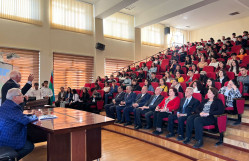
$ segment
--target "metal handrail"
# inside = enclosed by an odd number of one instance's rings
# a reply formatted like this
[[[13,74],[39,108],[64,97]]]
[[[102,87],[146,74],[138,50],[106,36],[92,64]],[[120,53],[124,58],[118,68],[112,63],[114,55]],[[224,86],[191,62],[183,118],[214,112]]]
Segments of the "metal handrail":
[[[135,68],[135,64],[139,63],[145,60],[145,63],[147,63],[147,59],[153,57],[151,56],[156,56],[157,55],[161,52],[162,53],[167,50],[165,49],[153,55],[148,57],[146,56],[147,57],[143,59],[138,61],[131,64],[116,71],[111,74],[113,74],[121,71],[124,70],[124,69],[129,67],[130,66],[134,65]]]

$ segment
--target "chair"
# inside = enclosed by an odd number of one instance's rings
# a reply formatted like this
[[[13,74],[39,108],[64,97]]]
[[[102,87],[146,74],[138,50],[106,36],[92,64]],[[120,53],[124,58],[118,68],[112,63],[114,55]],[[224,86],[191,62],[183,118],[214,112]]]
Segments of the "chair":
[[[165,72],[166,71],[169,64],[169,59],[164,59],[163,61],[162,59],[160,70],[161,72]]]
[[[147,93],[151,94],[149,95],[154,95],[154,92],[150,91],[147,91]]]
[[[141,68],[143,64],[144,63],[146,62],[140,62],[139,67]]]
[[[99,83],[100,88],[103,89],[104,87],[104,83]]]
[[[141,94],[141,91],[133,91],[136,95]]]
[[[210,72],[214,72],[214,67],[212,66],[205,66],[203,69],[203,71]]]
[[[180,83],[183,90],[185,93],[185,91],[187,87],[186,83],[185,82],[181,82],[183,83]]]
[[[212,79],[216,80],[216,74],[213,72],[207,72],[207,77],[210,78],[214,78]]]
[[[146,64],[146,65],[148,68],[148,70],[151,66],[153,62],[152,61],[148,61]]]
[[[220,82],[215,82],[215,88],[219,90],[220,90],[220,89],[222,86]]]
[[[140,82],[139,85],[141,87],[142,87],[146,84],[144,82]]]
[[[170,86],[171,88],[171,83],[170,82],[166,82],[166,84],[169,90]]]
[[[91,87],[89,88],[94,88],[95,87],[95,83],[91,83]]]
[[[151,82],[152,87],[155,89],[159,86],[158,82]]]
[[[161,75],[156,75],[155,77],[159,80],[164,77]]]
[[[166,92],[161,92],[161,94],[163,97],[167,97],[168,95],[168,93]]]
[[[184,98],[184,94],[182,92],[178,92],[178,96],[180,99]]]
[[[241,45],[234,45],[236,46],[232,46],[231,51],[231,52],[235,52],[235,53],[239,54],[240,48],[241,50]]]
[[[18,154],[17,153],[15,150],[9,147],[0,147],[0,161],[12,161],[16,160],[17,161]]]
[[[89,87],[90,89],[91,85],[90,83],[85,83],[85,86],[83,87]]]
[[[234,72],[227,72],[227,77],[228,75],[229,80],[233,80],[235,77],[235,76]]]
[[[192,97],[193,95],[193,99],[194,98],[200,101],[201,103],[202,101],[202,95],[199,93],[193,93]]]
[[[246,56],[245,55],[242,61],[243,64],[249,64],[249,55]]]

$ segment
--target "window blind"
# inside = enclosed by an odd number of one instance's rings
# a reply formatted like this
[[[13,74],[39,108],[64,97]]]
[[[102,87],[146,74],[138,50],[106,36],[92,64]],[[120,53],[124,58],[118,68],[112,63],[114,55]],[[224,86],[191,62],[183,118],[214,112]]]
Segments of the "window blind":
[[[90,56],[81,56],[68,54],[58,53],[53,53],[53,60],[54,80],[54,84],[55,94],[58,94],[60,87],[64,87],[65,88],[70,87],[73,89],[79,89],[83,87],[84,87],[85,83],[89,83],[93,82],[94,68],[94,58]]]
[[[33,83],[37,82],[38,84],[39,82],[39,51],[24,50],[20,49],[1,48],[0,47],[0,52],[2,52],[3,61],[6,63],[13,65],[13,70],[16,70],[20,72],[22,77],[21,82],[19,83],[22,88],[26,83],[27,83],[29,74],[34,74],[34,78]],[[19,56],[19,58],[7,59],[7,55],[11,54],[9,53],[14,53]]]
[[[0,0],[0,18],[3,18],[17,21],[29,23],[33,24],[40,25],[42,24],[41,19],[41,0]]]
[[[81,1],[73,0],[50,0],[50,6],[51,10],[50,15],[51,27],[54,28],[71,31],[76,32],[78,32],[92,34],[93,26],[93,5],[91,4],[85,3]]]
[[[105,58],[105,75],[108,76],[109,76],[114,72],[121,69],[122,68],[126,67],[132,64],[134,62],[129,60],[125,60],[115,59]]]

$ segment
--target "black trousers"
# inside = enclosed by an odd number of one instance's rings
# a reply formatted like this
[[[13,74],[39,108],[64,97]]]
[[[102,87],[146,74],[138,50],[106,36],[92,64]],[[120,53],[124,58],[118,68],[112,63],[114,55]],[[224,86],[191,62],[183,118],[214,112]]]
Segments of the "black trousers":
[[[113,103],[109,104],[106,104],[104,107],[106,112],[106,116],[111,118],[115,119],[115,115],[116,107]]]
[[[172,114],[167,118],[169,119],[168,122],[168,130],[170,133],[174,133],[174,121],[177,120],[178,120],[178,132],[177,130],[178,135],[180,135],[184,136],[184,123],[187,119],[187,116],[177,117],[177,115],[173,114]]]
[[[163,118],[167,118],[170,114],[171,113],[163,112],[155,111],[153,115],[154,119],[153,117],[153,126],[157,128],[162,128]]]
[[[186,137],[191,138],[191,136],[193,128],[195,128],[195,138],[197,141],[201,140],[202,142],[203,138],[203,126],[211,125],[215,124],[215,120],[214,116],[202,117],[198,114],[194,114],[196,115],[192,115],[188,117],[186,127],[187,127],[186,132]]]
[[[134,112],[135,119],[134,122],[135,126],[141,126],[142,125],[141,120],[141,115],[144,114],[145,114],[150,111],[149,109],[145,109],[143,110],[139,108],[136,108]]]
[[[145,113],[145,117],[147,126],[152,127],[151,116],[153,116],[154,112],[155,111],[149,111]]]

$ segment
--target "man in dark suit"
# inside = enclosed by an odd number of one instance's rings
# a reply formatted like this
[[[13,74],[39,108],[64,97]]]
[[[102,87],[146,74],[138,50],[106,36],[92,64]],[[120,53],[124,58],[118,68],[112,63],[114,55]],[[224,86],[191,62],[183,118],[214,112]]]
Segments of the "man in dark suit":
[[[118,93],[112,101],[112,103],[110,104],[106,104],[104,107],[106,112],[106,116],[111,118],[115,119],[115,112],[116,106],[120,104],[120,102],[124,99],[125,93],[124,91],[123,93],[123,89],[120,85],[118,88]]]
[[[147,93],[148,91],[148,90],[147,86],[143,86],[142,91],[141,89],[141,94],[138,94],[133,104],[128,106],[127,104],[126,107],[125,107],[123,112],[123,116],[122,120],[124,120],[127,122],[123,125],[125,126],[133,124],[132,123],[130,119],[130,112],[134,112],[136,108],[144,106],[144,105],[150,97],[151,95]]]
[[[150,99],[146,102],[144,106],[139,106],[141,107],[136,108],[134,112],[135,119],[134,123],[135,122],[134,128],[137,129],[142,128],[141,119],[141,115],[144,114],[145,114],[150,111],[154,111],[158,104],[162,102],[161,101],[165,98],[161,95],[160,95],[162,91],[162,88],[158,87],[157,87],[155,91],[155,95],[150,97]],[[147,129],[152,128],[147,124],[146,128],[144,129]],[[149,117],[148,119],[150,119]]]
[[[123,100],[121,101],[119,105],[116,106],[117,121],[116,119],[115,123],[122,123],[124,122],[124,118],[122,118],[121,111],[127,106],[131,106],[133,102],[134,102],[136,98],[136,94],[132,92],[132,88],[131,86],[127,86],[126,89],[126,93]]]
[[[59,107],[60,106],[60,102],[63,101],[65,101],[66,93],[64,90],[64,87],[61,87],[60,90],[61,90],[58,95],[58,99],[55,103],[56,107]]]
[[[200,103],[199,100],[196,99],[192,97],[193,93],[193,88],[188,86],[185,92],[185,98],[182,98],[180,104],[177,114],[178,115],[173,114],[169,116],[168,124],[168,128],[169,134],[165,137],[169,138],[175,136],[174,129],[174,121],[177,120],[178,120],[178,135],[177,140],[179,141],[184,140],[184,123],[191,114],[193,114],[196,108]]]
[[[2,87],[1,93],[2,97],[2,101],[1,103],[2,105],[5,100],[6,100],[6,96],[9,89],[14,88],[20,88],[20,85],[18,84],[21,80],[21,76],[20,72],[16,71],[11,71],[10,76],[9,74],[10,78]],[[28,78],[28,82],[25,85],[21,90],[22,94],[25,95],[32,86],[32,82],[34,78],[33,74],[30,74]]]

